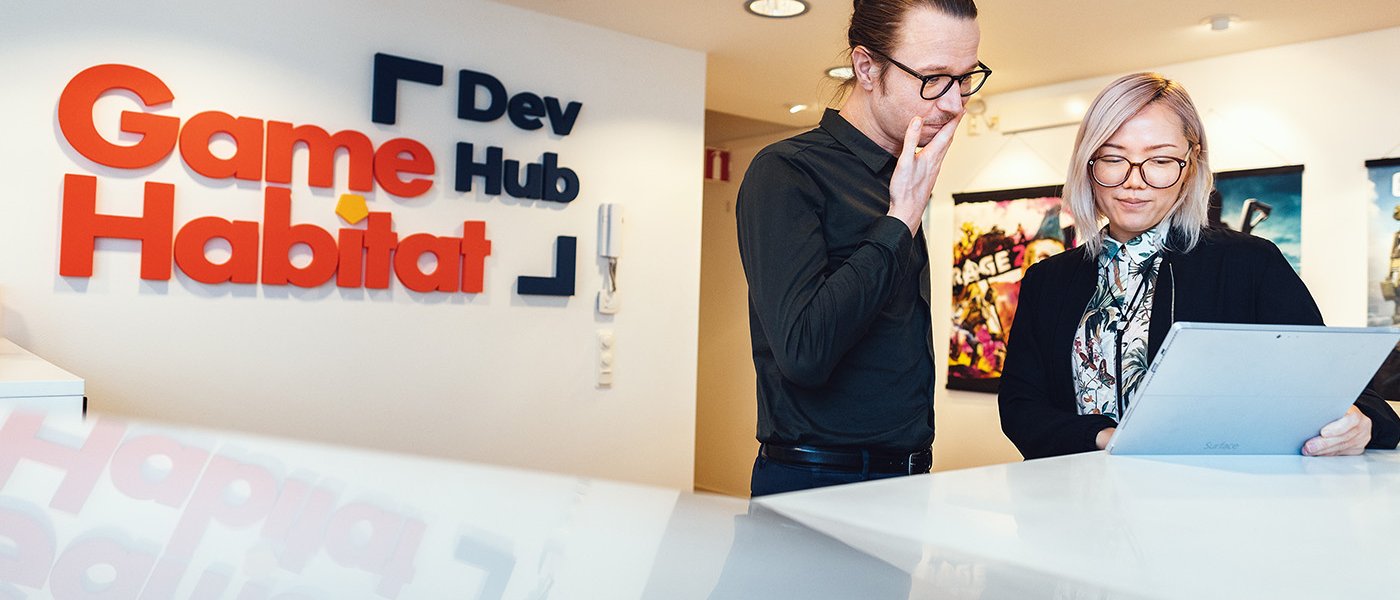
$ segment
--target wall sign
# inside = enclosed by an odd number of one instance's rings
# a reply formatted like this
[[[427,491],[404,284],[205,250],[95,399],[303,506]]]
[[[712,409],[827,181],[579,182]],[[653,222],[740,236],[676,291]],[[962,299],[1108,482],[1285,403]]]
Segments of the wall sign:
[[[432,189],[439,162],[425,145],[407,136],[377,142],[355,129],[332,132],[312,124],[296,124],[207,110],[185,118],[160,112],[175,100],[175,92],[155,74],[131,65],[101,64],[84,70],[71,78],[58,99],[58,119],[62,137],[74,151],[98,165],[125,170],[149,168],[176,154],[189,169],[205,177],[264,183],[264,211],[262,223],[203,216],[176,227],[172,216],[178,195],[175,183],[147,181],[141,216],[110,215],[98,212],[98,176],[73,173],[64,175],[59,273],[66,277],[92,277],[96,240],[106,237],[141,241],[141,279],[169,281],[174,267],[198,282],[318,287],[334,279],[337,287],[387,289],[391,273],[405,287],[416,292],[483,293],[485,264],[493,249],[483,221],[463,221],[460,235],[400,234],[388,212],[369,211],[360,192],[381,191],[404,199],[422,196]],[[483,194],[570,204],[580,194],[581,178],[554,153],[544,153],[538,162],[523,163],[496,145],[481,149],[466,141],[455,144],[454,190],[471,193],[476,183]],[[504,118],[523,132],[547,130],[560,137],[571,134],[583,104],[525,91],[510,93],[499,79],[487,73],[463,69],[457,74],[458,119],[489,123]],[[392,126],[396,121],[399,82],[442,87],[443,65],[378,53],[374,58],[371,121]],[[300,176],[312,188],[337,189],[336,155],[348,156],[343,183],[347,189],[335,210],[348,224],[333,233],[313,224],[291,222],[291,181]],[[555,273],[547,276],[521,275],[517,283],[518,294],[573,296],[577,239],[559,235],[555,241]],[[92,112],[100,97],[122,90],[138,98],[142,110],[121,112],[119,130],[138,139],[132,144],[113,143],[98,132]],[[226,241],[232,250],[224,262],[210,261],[204,247],[215,238]],[[310,263],[294,265],[288,254],[296,245],[310,249]],[[231,156],[216,155],[211,146],[216,139],[232,139],[235,149]],[[294,173],[293,156],[300,149],[308,154],[306,173]],[[418,261],[431,254],[437,265],[425,272]]]
[[[707,147],[705,150],[705,158],[704,179],[709,180],[726,182],[730,181],[730,169],[731,155],[729,150]]]

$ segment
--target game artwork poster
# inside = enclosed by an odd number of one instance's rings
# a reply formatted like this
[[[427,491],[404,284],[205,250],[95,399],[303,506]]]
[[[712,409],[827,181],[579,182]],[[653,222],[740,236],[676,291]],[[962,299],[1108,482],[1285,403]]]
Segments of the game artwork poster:
[[[1301,272],[1301,201],[1303,165],[1215,173],[1215,189],[1218,195],[1211,195],[1210,222],[1270,240],[1278,247],[1296,272]]]
[[[954,195],[953,215],[957,230],[954,234],[952,292],[952,321],[947,388],[991,392],[997,392],[1005,356],[1007,337],[1014,319],[1022,276],[1026,269],[1040,259],[1062,252],[1073,245],[1073,218],[1061,212],[1061,186],[1042,187]]]
[[[1367,161],[1365,164],[1372,187],[1371,201],[1368,205],[1368,235],[1367,270],[1367,325],[1372,326],[1400,326],[1400,299],[1396,296],[1400,287],[1400,158]]]

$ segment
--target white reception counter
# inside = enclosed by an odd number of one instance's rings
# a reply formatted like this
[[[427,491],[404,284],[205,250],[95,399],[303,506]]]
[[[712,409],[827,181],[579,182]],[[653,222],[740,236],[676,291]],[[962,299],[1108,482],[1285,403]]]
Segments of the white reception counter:
[[[973,585],[994,598],[1400,598],[1400,452],[1382,450],[1357,457],[1250,456],[1246,457],[1123,457],[1098,452],[776,496],[756,501],[819,531],[823,531],[917,576],[952,564],[970,563],[986,580]],[[1001,591],[1028,573],[1044,574],[1044,579],[1024,578],[1025,589]]]
[[[1091,454],[775,496],[755,502],[579,478],[91,417],[81,426],[28,413],[0,415],[0,598],[231,598],[259,600],[383,598],[660,599],[718,598],[880,599],[889,598],[1400,598],[1400,456],[1392,452],[1354,458],[1142,459]]]

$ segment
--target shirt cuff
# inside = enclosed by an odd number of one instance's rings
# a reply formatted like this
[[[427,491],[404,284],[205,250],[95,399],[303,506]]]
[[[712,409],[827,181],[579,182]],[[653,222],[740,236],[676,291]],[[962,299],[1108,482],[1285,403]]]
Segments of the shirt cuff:
[[[893,216],[885,215],[875,221],[867,233],[866,239],[887,248],[894,255],[899,271],[903,272],[913,254],[914,237],[910,232],[908,227],[904,222]]]

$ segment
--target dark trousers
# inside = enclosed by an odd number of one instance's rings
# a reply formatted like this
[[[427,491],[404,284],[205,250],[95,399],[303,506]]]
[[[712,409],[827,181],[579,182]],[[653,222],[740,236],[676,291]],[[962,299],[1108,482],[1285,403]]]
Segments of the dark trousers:
[[[905,476],[905,473],[872,473],[868,471],[853,471],[784,464],[761,456],[756,458],[753,468],[751,480],[751,496],[756,497],[772,494],[818,488],[843,484]]]

